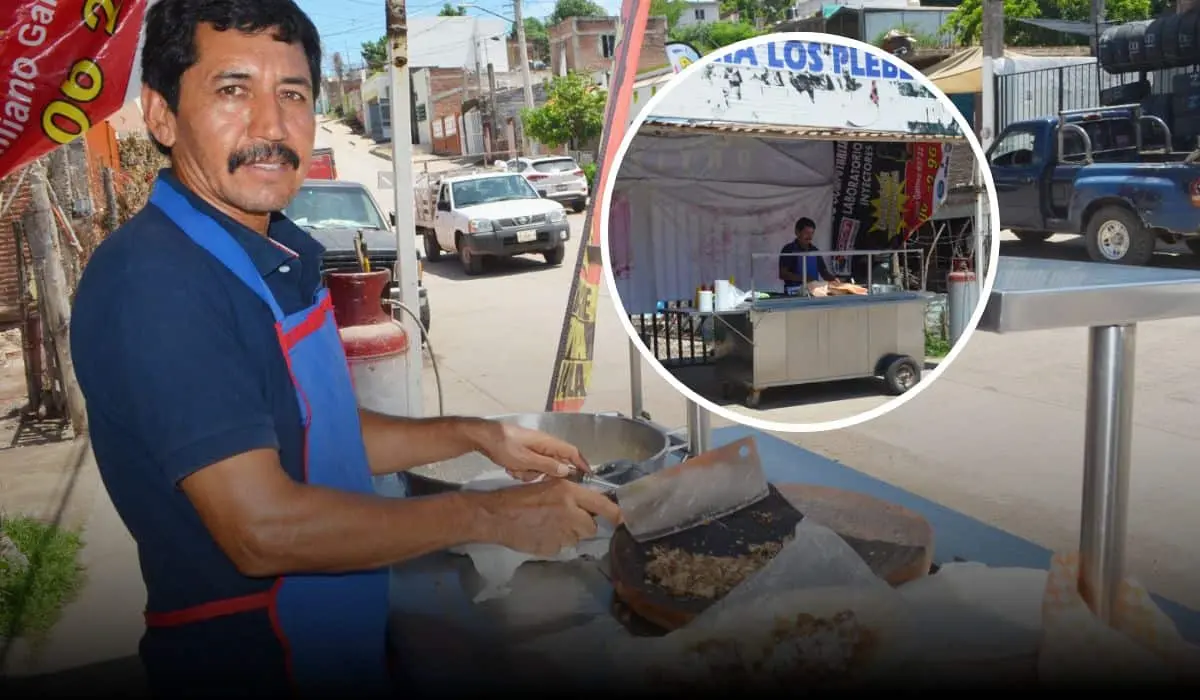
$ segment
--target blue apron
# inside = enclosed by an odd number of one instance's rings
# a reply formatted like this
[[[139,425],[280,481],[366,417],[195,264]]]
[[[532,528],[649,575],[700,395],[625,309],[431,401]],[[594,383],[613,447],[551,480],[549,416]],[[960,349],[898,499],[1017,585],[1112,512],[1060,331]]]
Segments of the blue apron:
[[[806,275],[805,279],[809,282],[816,281],[821,281],[819,262],[820,258],[815,255],[809,256],[791,256],[791,266],[794,273],[800,275]],[[804,288],[804,284],[789,282],[785,282],[784,289],[786,293],[791,294],[799,291]]]
[[[361,694],[380,695],[391,693],[386,650],[389,581],[387,569],[342,574],[280,576],[268,592],[233,599],[212,601],[183,610],[146,612],[148,626],[176,627],[224,616],[266,611],[286,658],[290,687],[295,695],[314,697],[350,687]],[[215,257],[271,309],[282,351],[287,359],[305,427],[304,483],[354,493],[373,494],[372,477],[363,443],[357,403],[327,288],[320,289],[312,306],[285,317],[273,295],[246,252],[220,224],[192,206],[182,194],[159,179],[149,199],[194,241]]]

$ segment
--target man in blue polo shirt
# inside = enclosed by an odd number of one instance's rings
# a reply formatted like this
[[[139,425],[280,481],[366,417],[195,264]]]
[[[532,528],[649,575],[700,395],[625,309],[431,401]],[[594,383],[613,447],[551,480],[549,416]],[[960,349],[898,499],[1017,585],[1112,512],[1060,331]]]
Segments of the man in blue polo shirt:
[[[815,230],[815,223],[811,218],[801,217],[795,224],[795,239],[782,246],[779,259],[779,276],[784,286],[785,293],[794,294],[802,290],[807,283],[815,281],[834,281],[838,279],[829,269],[823,256],[815,255],[803,256],[796,253],[816,252],[820,250],[812,243]]]
[[[77,375],[87,402],[92,442],[105,487],[137,543],[148,599],[141,653],[153,693],[163,696],[273,696],[298,691],[307,696],[351,690],[376,695],[390,692],[385,656],[389,565],[453,546],[480,541],[547,556],[594,534],[596,514],[619,522],[620,510],[603,496],[558,477],[494,493],[463,493],[419,499],[386,499],[373,494],[371,478],[477,451],[527,481],[588,468],[577,449],[544,434],[480,419],[399,419],[358,411],[332,313],[319,273],[321,245],[279,214],[303,182],[315,134],[314,108],[322,57],[316,28],[291,0],[159,0],[148,12],[142,67],[142,106],[149,132],[172,164],[157,180],[148,206],[97,248],[79,286],[70,334]]]

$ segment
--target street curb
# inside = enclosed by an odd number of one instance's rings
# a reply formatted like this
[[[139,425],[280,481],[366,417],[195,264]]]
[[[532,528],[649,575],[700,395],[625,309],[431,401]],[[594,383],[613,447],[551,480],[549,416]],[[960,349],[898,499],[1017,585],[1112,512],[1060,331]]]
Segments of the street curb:
[[[370,154],[390,162],[392,159],[390,146],[385,147],[377,146],[368,150]]]

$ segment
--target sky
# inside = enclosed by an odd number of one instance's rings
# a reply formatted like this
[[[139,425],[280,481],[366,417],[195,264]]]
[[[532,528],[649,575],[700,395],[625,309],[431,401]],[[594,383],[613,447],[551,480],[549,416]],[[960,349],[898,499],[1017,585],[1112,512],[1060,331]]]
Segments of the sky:
[[[385,0],[296,0],[314,22],[320,32],[325,46],[327,67],[333,52],[341,52],[350,64],[360,63],[360,47],[363,42],[377,39],[385,34]],[[452,4],[471,4],[489,11],[468,7],[467,14],[491,17],[499,15],[512,21],[512,0],[467,0],[467,2],[452,2]],[[439,12],[446,0],[409,0],[407,10],[410,17],[434,16]],[[555,0],[524,0],[523,9],[525,16],[543,18],[553,11]],[[621,0],[595,0],[615,16]]]

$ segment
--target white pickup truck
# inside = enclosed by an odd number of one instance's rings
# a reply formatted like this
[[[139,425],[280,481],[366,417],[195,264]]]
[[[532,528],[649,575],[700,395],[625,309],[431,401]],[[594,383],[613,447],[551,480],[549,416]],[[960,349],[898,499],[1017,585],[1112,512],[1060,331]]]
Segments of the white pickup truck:
[[[445,251],[457,254],[466,273],[473,276],[482,273],[486,257],[507,257],[530,253],[540,253],[550,265],[561,265],[565,255],[565,244],[571,236],[565,210],[560,203],[541,197],[522,175],[487,169],[461,174],[451,173],[438,176],[418,176],[415,182],[415,210],[416,233],[423,238],[426,257],[431,262],[437,262]]]

